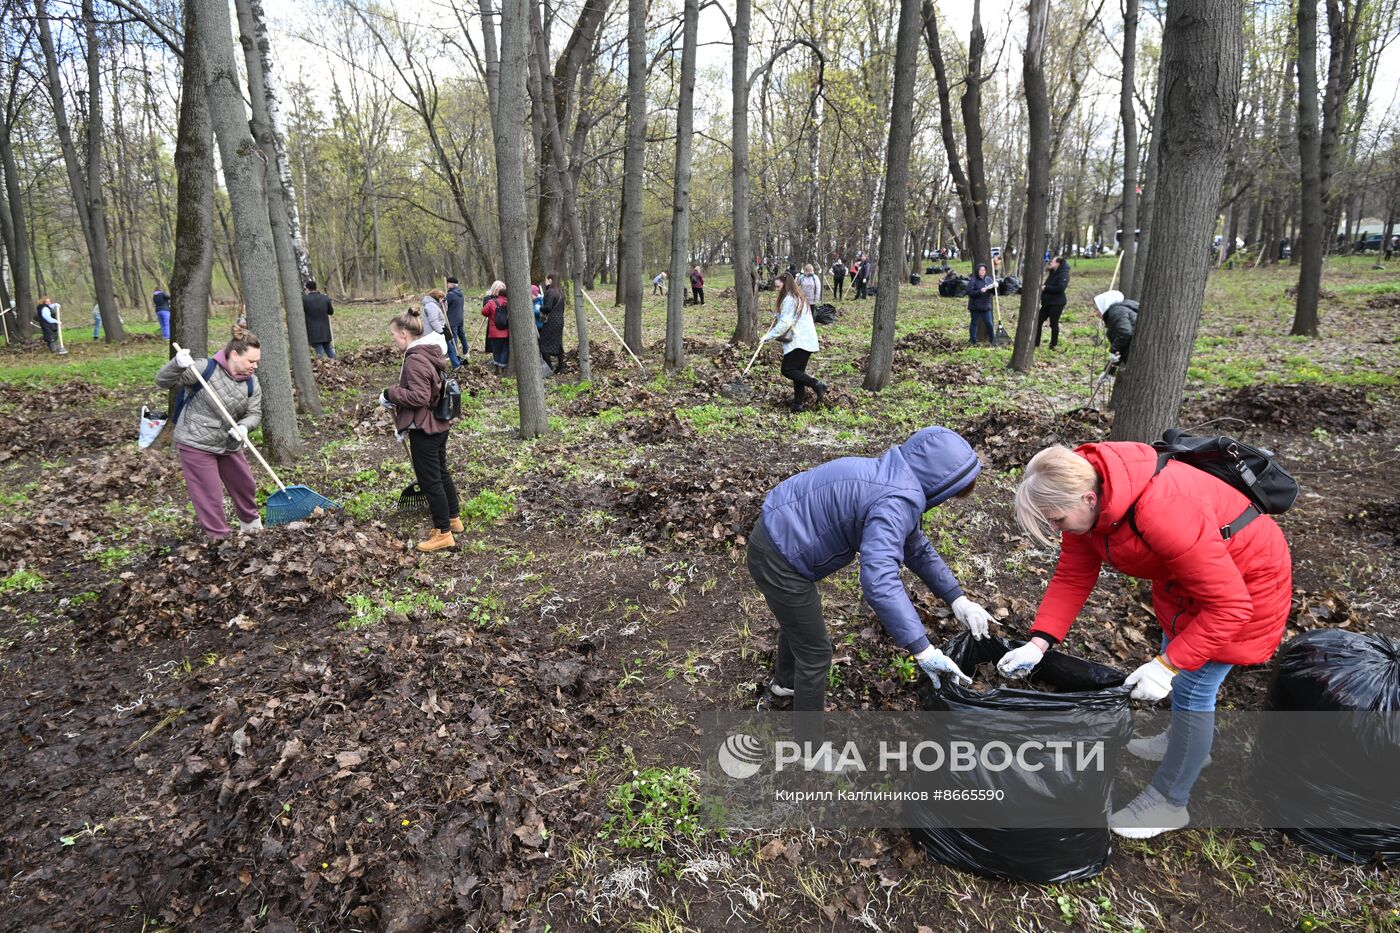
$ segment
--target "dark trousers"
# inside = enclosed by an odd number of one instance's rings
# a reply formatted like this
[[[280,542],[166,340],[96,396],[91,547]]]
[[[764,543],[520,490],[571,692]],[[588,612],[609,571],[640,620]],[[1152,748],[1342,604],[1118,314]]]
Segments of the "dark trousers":
[[[833,278],[833,284],[834,296],[837,301],[843,300],[844,282],[844,278]]]
[[[993,313],[991,309],[983,310],[970,310],[969,342],[974,344],[978,342],[978,324],[982,324],[986,334],[988,344],[994,344],[994,328]]]
[[[805,372],[812,352],[801,349],[794,349],[784,353],[781,366],[781,375],[794,382],[794,396],[792,407],[794,411],[802,407],[805,396],[805,390],[808,386],[815,391],[820,382]]]
[[[446,457],[446,446],[450,431],[446,430],[435,434],[428,434],[418,430],[410,430],[408,434],[412,464],[419,484],[428,499],[434,526],[440,531],[447,532],[450,528],[450,518],[461,514],[457,490],[450,475]]]
[[[816,715],[794,716],[797,741],[820,741],[825,692],[833,651],[823,614],[820,595],[816,584],[800,575],[777,550],[760,519],[751,530],[747,551],[747,568],[779,625],[773,677],[778,684],[793,688],[793,712]]]
[[[704,291],[703,286],[699,288],[692,288],[692,292],[694,297],[694,302],[699,305],[703,305],[705,303],[704,296]]]
[[[450,324],[448,342],[450,346],[455,342],[459,343],[461,348],[460,359],[466,359],[469,355],[470,350],[468,339],[465,332],[465,321],[454,324]]]
[[[1035,345],[1040,347],[1044,323],[1048,320],[1050,324],[1051,336],[1049,347],[1053,350],[1057,346],[1059,335],[1059,321],[1065,306],[1046,305],[1042,304],[1038,313]]]
[[[58,345],[58,326],[41,321],[40,324],[43,338],[51,351],[56,350]]]
[[[564,361],[564,352],[561,350],[557,352],[545,353],[541,352],[541,356],[554,374],[558,374],[562,372]]]
[[[320,342],[312,343],[311,346],[317,356],[331,359],[335,359],[336,355],[331,340],[324,342]]]
[[[499,373],[503,373],[508,366],[509,356],[509,337],[494,337],[487,340],[488,349],[492,355],[492,360]]]
[[[855,298],[861,300],[867,298],[866,288],[867,284],[866,280],[859,278],[854,280],[854,285],[856,293]]]

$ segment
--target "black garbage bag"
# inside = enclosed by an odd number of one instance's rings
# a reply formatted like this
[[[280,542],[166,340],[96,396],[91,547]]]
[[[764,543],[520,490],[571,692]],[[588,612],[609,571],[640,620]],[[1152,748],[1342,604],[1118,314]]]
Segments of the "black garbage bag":
[[[1389,802],[1392,815],[1400,766],[1400,740],[1394,714],[1400,713],[1400,641],[1383,635],[1321,629],[1299,635],[1280,648],[1266,700],[1266,710],[1377,713],[1391,715],[1337,717],[1333,749],[1312,748],[1300,755],[1296,734],[1283,722],[1266,721],[1255,746],[1255,774],[1269,776],[1258,784],[1277,807],[1295,807],[1336,817],[1338,826],[1364,826],[1376,818],[1378,800]],[[1288,835],[1313,849],[1351,862],[1400,861],[1400,826],[1380,826],[1368,829],[1311,827],[1284,830]],[[1358,758],[1364,758],[1365,767],[1355,767]]]
[[[950,298],[967,297],[967,278],[951,272],[939,282],[938,289],[940,297]]]
[[[957,828],[945,822],[947,809],[937,804],[908,803],[905,812],[914,840],[936,861],[980,875],[1043,884],[1070,882],[1096,876],[1108,866],[1112,853],[1112,837],[1107,827],[1114,770],[1112,756],[1101,778],[1043,770],[1031,777],[1011,770],[993,774],[980,770],[949,777],[966,789],[1006,789],[1008,781],[1024,782],[1021,792],[1053,797],[1103,814],[1097,825],[1083,828]],[[1053,693],[1006,687],[980,691],[944,682],[942,689],[934,689],[929,679],[921,678],[920,693],[921,707],[932,712],[986,713],[990,719],[1013,720],[1020,714],[1034,713],[1038,724],[1052,726],[1066,734],[1092,732],[1111,740],[1115,754],[1131,735],[1130,689],[1123,687],[1124,672],[1052,649],[1030,675],[1030,682],[1066,692]],[[994,663],[1020,643],[997,638],[975,639],[963,632],[941,649],[970,676],[979,664]]]
[[[1015,295],[1021,292],[1022,286],[1022,281],[1018,276],[1012,275],[1007,275],[999,280],[997,289],[998,295],[1002,296]]]
[[[916,285],[920,284],[921,280],[921,276],[916,272],[912,272],[914,273],[910,273],[909,281],[911,285]]]
[[[818,305],[812,309],[812,313],[815,323],[826,325],[835,323],[837,319],[837,310],[835,306],[828,303]]]

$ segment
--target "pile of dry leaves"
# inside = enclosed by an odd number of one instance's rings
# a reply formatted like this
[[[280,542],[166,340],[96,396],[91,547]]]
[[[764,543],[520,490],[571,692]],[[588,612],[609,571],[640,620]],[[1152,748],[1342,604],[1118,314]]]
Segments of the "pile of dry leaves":
[[[995,409],[975,417],[957,429],[986,462],[999,469],[1022,467],[1040,450],[1056,444],[1071,446],[1106,438],[1111,423],[1110,416],[1095,409],[1081,409],[1062,414],[1037,411],[1026,412],[1003,409]]]
[[[137,430],[137,410],[124,420],[111,413],[96,413],[96,403],[114,398],[112,391],[78,380],[74,380],[63,384],[41,388],[10,384],[0,386],[0,464],[22,457],[36,462],[71,455],[75,451],[88,451],[135,439]]]
[[[1257,384],[1240,388],[1224,394],[1207,411],[1213,417],[1230,417],[1273,428],[1304,429],[1319,427],[1336,432],[1372,432],[1384,427],[1383,420],[1375,410],[1363,389],[1336,385],[1318,384],[1280,385],[1274,384]]]

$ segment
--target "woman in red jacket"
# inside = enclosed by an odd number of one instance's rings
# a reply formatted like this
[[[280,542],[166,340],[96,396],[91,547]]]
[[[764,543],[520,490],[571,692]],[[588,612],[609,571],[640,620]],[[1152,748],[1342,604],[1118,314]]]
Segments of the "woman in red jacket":
[[[492,363],[496,375],[503,376],[508,366],[509,352],[508,303],[506,286],[498,281],[491,285],[488,299],[484,304],[481,312],[487,321],[487,348],[492,356]],[[498,326],[497,319],[497,311],[501,312],[500,319],[506,326]]]
[[[1155,702],[1172,695],[1172,726],[1162,735],[1130,741],[1129,752],[1161,763],[1147,789],[1109,819],[1113,831],[1131,838],[1147,838],[1187,825],[1189,793],[1210,755],[1217,693],[1233,664],[1263,664],[1276,652],[1291,605],[1291,557],[1284,536],[1271,517],[1259,515],[1245,495],[1213,475],[1173,460],[1160,467],[1155,449],[1140,443],[1098,443],[1077,448],[1051,447],[1033,457],[1015,494],[1017,521],[1042,544],[1053,544],[1052,533],[1060,533],[1061,552],[1056,570],[1043,598],[1027,644],[1008,653],[998,665],[1004,675],[1018,677],[1030,672],[1050,646],[1063,639],[1096,583],[1103,563],[1131,576],[1152,580],[1153,608],[1163,631],[1162,652],[1136,669],[1127,679],[1133,698]]]

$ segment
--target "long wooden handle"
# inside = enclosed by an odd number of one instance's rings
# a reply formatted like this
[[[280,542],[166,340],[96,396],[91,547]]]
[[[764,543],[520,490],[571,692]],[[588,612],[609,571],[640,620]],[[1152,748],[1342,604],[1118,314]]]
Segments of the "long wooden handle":
[[[228,411],[220,399],[195,366],[190,367],[203,388],[231,427],[236,428],[240,426]],[[249,439],[244,439],[245,444],[272,478],[282,492],[286,493],[286,488],[276,473]],[[172,342],[172,346],[178,354],[183,349],[176,343]]]
[[[756,347],[753,355],[750,360],[748,365],[744,370],[742,375],[747,376],[755,361],[757,356],[761,350],[763,343],[761,339]]]
[[[642,362],[627,344],[625,340],[610,321],[597,304],[585,290],[579,289],[580,293],[584,296],[615,337],[620,345],[625,349],[639,367],[643,375],[646,376],[646,370]]]

